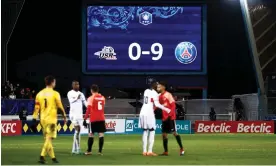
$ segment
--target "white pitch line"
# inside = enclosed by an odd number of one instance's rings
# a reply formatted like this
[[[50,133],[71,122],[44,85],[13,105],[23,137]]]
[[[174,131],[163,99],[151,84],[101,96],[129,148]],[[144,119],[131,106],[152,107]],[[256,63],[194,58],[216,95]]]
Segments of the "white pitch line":
[[[33,143],[29,144],[31,143],[28,143],[24,144],[26,143],[20,144],[8,144],[2,143],[1,146],[18,146],[16,145],[20,146],[24,145],[23,146],[38,145],[42,145],[45,143],[42,142],[40,143]],[[69,143],[62,143],[56,142],[58,143],[53,142],[53,145],[65,145]],[[114,143],[112,142],[106,142],[104,143],[110,144]]]

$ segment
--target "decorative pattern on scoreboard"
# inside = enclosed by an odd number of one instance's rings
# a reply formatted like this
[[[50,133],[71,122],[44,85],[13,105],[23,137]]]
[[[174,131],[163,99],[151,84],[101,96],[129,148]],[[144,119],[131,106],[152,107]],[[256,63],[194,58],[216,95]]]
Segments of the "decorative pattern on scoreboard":
[[[128,28],[129,22],[134,21],[135,16],[136,17],[140,17],[142,13],[146,12],[150,13],[151,16],[167,19],[174,16],[175,15],[179,12],[182,13],[183,11],[183,7],[129,7],[121,7],[113,6],[109,7],[99,6],[89,6],[87,10],[87,23],[88,29],[91,27],[101,27],[105,29],[119,28],[125,30]]]

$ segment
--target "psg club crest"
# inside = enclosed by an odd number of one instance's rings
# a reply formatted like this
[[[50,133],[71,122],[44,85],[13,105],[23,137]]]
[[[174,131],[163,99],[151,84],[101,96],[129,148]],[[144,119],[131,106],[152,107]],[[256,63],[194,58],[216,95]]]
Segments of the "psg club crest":
[[[146,12],[144,12],[140,14],[139,15],[139,22],[144,25],[148,25],[152,23],[152,14],[148,12],[144,11]]]
[[[178,61],[183,64],[189,64],[193,62],[196,58],[197,54],[197,50],[194,44],[190,42],[182,42],[180,43],[179,43],[175,49],[175,56]]]

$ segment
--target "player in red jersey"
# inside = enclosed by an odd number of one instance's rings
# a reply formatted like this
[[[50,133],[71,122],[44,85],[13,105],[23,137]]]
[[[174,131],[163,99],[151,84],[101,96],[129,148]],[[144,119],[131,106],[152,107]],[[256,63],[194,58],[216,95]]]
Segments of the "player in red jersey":
[[[104,111],[105,101],[105,97],[100,94],[99,93],[99,88],[97,85],[93,84],[91,87],[91,92],[92,94],[93,95],[88,98],[87,107],[86,113],[84,118],[83,125],[88,128],[89,137],[88,138],[88,148],[86,153],[84,154],[89,155],[93,154],[92,153],[92,147],[94,140],[94,133],[98,133],[99,135],[99,149],[98,154],[101,155],[102,155],[102,150],[104,143],[104,132],[106,132],[105,119]],[[90,122],[87,126],[86,120],[89,116],[90,118]]]
[[[167,92],[166,89],[166,85],[164,82],[160,82],[158,85],[157,89],[160,94],[159,99],[160,104],[161,104],[170,109],[172,110],[168,113],[167,111],[162,110],[162,131],[163,141],[164,153],[161,155],[167,156],[168,154],[168,138],[167,134],[172,132],[175,137],[180,148],[180,155],[184,155],[184,150],[180,136],[177,132],[175,122],[176,118],[176,114],[175,110],[176,106],[175,105],[175,101],[171,93]]]

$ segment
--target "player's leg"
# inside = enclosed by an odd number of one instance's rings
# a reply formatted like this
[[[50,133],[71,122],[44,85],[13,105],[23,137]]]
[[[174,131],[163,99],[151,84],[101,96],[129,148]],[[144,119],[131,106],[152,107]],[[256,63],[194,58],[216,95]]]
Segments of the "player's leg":
[[[166,121],[162,121],[162,133],[163,145],[164,151],[162,155],[165,156],[169,155],[168,154],[168,134],[166,133],[170,133],[170,129],[169,125],[168,120],[164,120]]]
[[[42,148],[40,156],[39,163],[44,164],[45,164],[46,160],[45,162],[45,157],[47,154],[49,147],[49,142],[50,140],[45,136],[47,135],[46,132],[46,125],[45,125],[41,123],[43,134],[44,139],[44,143]]]
[[[72,145],[75,145],[75,151],[73,153],[79,154],[80,152],[80,129],[81,129],[80,125],[82,124],[81,120],[80,120],[76,118],[74,125],[75,130],[74,137],[74,144]]]
[[[143,134],[142,138],[143,146],[143,155],[146,156],[147,154],[147,150],[148,136],[148,129],[143,129]]]
[[[98,153],[99,155],[103,155],[102,152],[102,151],[104,144],[104,132],[106,132],[106,130],[105,121],[101,121],[97,122],[97,129],[96,129],[99,134],[99,148]]]
[[[50,124],[47,130],[48,130],[47,132],[48,134],[49,132],[48,137],[50,137],[50,142],[49,149],[48,153],[54,163],[58,163],[57,159],[56,159],[53,146],[52,142],[54,141],[51,141],[57,137],[57,125],[55,124]]]
[[[139,128],[142,128],[143,129],[142,142],[143,146],[142,144],[143,148],[143,155],[145,156],[147,155],[147,151],[148,135],[148,129],[146,116],[142,115],[140,115],[139,120]]]
[[[77,131],[76,127],[77,123],[76,118],[75,120],[73,115],[70,115],[70,119],[73,125],[74,125],[75,131],[73,138],[72,150],[72,154],[75,154],[77,151],[77,142],[76,137],[77,133],[76,135]]]
[[[172,131],[174,136],[175,136],[177,142],[180,148],[180,155],[184,155],[184,148],[183,147],[181,138],[179,134],[177,133],[176,124],[175,120],[171,120],[171,131]]]
[[[101,155],[102,155],[102,151],[104,143],[104,133],[99,133],[99,147],[98,154]]]
[[[94,133],[92,129],[93,129],[93,123],[89,123],[88,126],[88,138],[87,147],[88,145],[87,152],[86,151],[85,155],[91,155],[92,153],[92,148],[94,141]]]
[[[48,153],[54,163],[58,163],[57,159],[56,159],[52,143],[52,140],[56,138],[57,137],[57,133],[56,124],[50,124],[46,125],[46,126],[44,130],[45,134],[45,143],[42,150],[41,155],[40,161],[39,162],[44,164],[45,162],[45,158],[43,163],[43,159],[46,155]]]
[[[153,152],[153,148],[154,144],[155,136],[156,122],[155,117],[149,117],[149,120],[147,120],[151,123],[148,124],[149,130],[149,144],[148,151],[147,155],[150,156],[156,156],[158,155]]]
[[[74,152],[78,154],[80,153],[80,125],[75,125],[75,129],[74,138],[75,148],[76,148]]]

